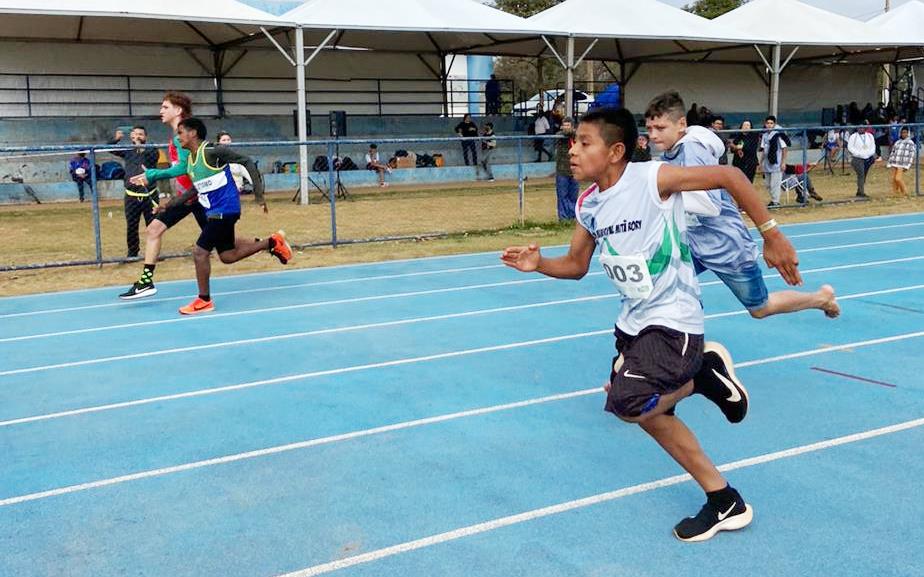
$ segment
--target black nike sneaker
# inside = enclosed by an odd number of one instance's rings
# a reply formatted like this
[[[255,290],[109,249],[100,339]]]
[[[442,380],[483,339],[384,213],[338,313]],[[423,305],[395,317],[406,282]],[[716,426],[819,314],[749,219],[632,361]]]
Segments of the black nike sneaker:
[[[119,298],[123,300],[133,300],[156,295],[157,290],[153,283],[145,283],[135,282],[129,290],[119,295]]]
[[[753,508],[745,502],[737,490],[729,487],[734,496],[734,500],[730,503],[722,504],[712,502],[709,499],[696,516],[683,519],[674,527],[674,534],[679,540],[687,542],[696,542],[708,540],[721,530],[737,530],[745,527],[750,524],[753,518]]]
[[[735,375],[733,362],[729,352],[718,342],[705,342],[702,367],[694,377],[694,393],[701,394],[718,406],[729,422],[734,423],[742,422],[748,411],[749,399],[747,391]]]

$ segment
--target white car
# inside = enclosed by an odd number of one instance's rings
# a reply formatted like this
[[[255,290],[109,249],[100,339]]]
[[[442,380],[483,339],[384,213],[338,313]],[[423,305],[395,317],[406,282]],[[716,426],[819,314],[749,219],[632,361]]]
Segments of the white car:
[[[524,116],[534,114],[540,101],[540,94],[536,93],[532,98],[514,105],[513,110],[514,115]],[[590,104],[594,102],[594,97],[588,93],[578,90],[574,90],[574,98],[578,114],[583,114],[587,112]],[[564,99],[565,90],[553,89],[543,91],[543,110],[548,111],[552,109],[559,98]]]

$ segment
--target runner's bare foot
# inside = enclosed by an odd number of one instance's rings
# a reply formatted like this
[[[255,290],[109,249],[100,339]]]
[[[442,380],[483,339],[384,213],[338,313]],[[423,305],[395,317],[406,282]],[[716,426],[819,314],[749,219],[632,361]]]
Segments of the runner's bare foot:
[[[826,316],[830,318],[835,318],[839,316],[840,312],[840,308],[836,300],[834,288],[830,285],[823,285],[818,292],[824,298],[824,302],[821,307]]]

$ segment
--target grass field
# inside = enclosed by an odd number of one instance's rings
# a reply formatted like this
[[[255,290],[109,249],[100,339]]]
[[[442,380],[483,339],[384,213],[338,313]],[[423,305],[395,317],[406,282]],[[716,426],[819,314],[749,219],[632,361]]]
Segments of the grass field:
[[[352,190],[354,199],[335,203],[338,241],[396,236],[416,237],[409,240],[301,248],[290,266],[309,267],[479,251],[497,251],[508,245],[534,241],[545,245],[567,243],[574,225],[556,222],[554,183],[549,179],[527,181],[524,205],[525,224],[520,223],[516,181]],[[0,207],[0,227],[4,241],[0,248],[0,264],[9,265],[95,259],[91,204],[58,203]],[[850,201],[855,194],[854,173],[826,175],[813,171],[814,186],[825,199],[825,204],[780,210],[777,220],[786,223],[898,213],[924,210],[924,199],[892,197],[889,187],[887,170],[878,164],[870,172],[866,190],[873,198],[870,202],[830,204],[826,201]],[[308,207],[291,203],[291,193],[280,193],[269,196],[270,213],[264,216],[249,199],[245,200],[245,211],[237,229],[240,236],[264,236],[275,229],[284,228],[293,243],[308,245],[331,241],[331,205],[313,196]],[[0,296],[110,285],[127,285],[134,281],[141,267],[137,262],[0,273]],[[125,256],[124,223],[121,200],[101,203],[101,232],[104,259]],[[165,235],[164,254],[189,251],[198,235],[194,221],[190,218]],[[216,262],[212,276],[276,269],[281,265],[268,256],[258,255],[229,267]],[[194,271],[190,258],[169,259],[157,265],[157,280],[192,279]],[[910,189],[914,191],[914,173],[905,176]],[[755,187],[765,197],[759,175]],[[438,238],[427,238],[432,233],[443,235]]]

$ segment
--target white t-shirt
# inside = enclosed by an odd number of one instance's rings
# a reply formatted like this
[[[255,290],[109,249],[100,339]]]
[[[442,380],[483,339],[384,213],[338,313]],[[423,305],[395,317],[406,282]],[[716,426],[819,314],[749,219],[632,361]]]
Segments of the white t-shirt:
[[[634,336],[647,326],[663,326],[686,333],[704,334],[704,319],[699,288],[686,238],[686,224],[683,203],[677,194],[662,202],[657,184],[657,174],[663,162],[629,163],[618,183],[603,192],[594,184],[580,195],[576,208],[578,221],[593,237],[602,254],[626,258],[641,257],[647,265],[647,276],[651,277],[652,289],[646,298],[623,297],[621,310],[616,325],[626,333]],[[621,277],[631,279],[632,275],[619,273]]]
[[[543,114],[536,119],[535,124],[535,134],[538,135],[546,134],[550,129],[550,125],[548,120]]]

